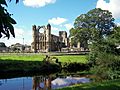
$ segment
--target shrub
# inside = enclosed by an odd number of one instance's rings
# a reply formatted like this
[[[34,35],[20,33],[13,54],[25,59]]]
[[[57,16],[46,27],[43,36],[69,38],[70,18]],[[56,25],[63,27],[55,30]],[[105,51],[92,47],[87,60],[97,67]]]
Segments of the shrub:
[[[64,69],[69,72],[73,72],[82,71],[89,70],[89,64],[85,63],[87,64],[81,63],[73,62],[75,63],[66,63],[63,65],[63,69]]]

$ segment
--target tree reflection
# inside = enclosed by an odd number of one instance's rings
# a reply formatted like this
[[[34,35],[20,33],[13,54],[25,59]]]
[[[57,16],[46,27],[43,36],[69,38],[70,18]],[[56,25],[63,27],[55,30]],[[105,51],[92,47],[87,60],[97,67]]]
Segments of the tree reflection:
[[[50,75],[45,77],[41,76],[34,76],[33,79],[33,83],[32,90],[51,90],[51,76]]]

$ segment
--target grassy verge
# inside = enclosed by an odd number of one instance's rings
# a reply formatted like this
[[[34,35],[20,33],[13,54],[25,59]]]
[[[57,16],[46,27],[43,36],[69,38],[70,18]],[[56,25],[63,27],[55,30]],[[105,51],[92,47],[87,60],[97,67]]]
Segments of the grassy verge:
[[[9,54],[3,55],[5,54],[0,55],[0,60],[7,60],[5,59],[10,60],[17,60],[30,61],[42,61],[43,59],[44,57],[45,59],[45,55],[39,54],[21,54],[17,53],[19,54]],[[86,55],[67,55],[57,56],[55,55],[50,57],[54,57],[59,58],[57,59],[61,62],[77,62],[86,63],[87,62]]]
[[[87,62],[86,55],[65,55],[61,56],[54,56],[56,57],[60,60],[58,61],[65,62],[77,62],[86,63]]]
[[[44,57],[45,59],[45,55],[33,54],[23,54],[17,53],[19,54],[14,54],[10,53],[12,54],[7,54],[3,55],[5,54],[0,55],[0,59],[3,60],[17,60],[30,61],[42,61],[43,59]]]
[[[59,68],[54,65],[52,64],[46,65],[48,64],[42,63],[42,62],[45,57],[46,56],[41,54],[37,54],[29,53],[31,54],[15,53],[6,54],[2,53],[2,55],[0,52],[0,73],[1,71],[0,75],[3,76],[4,76],[3,73],[12,74],[16,73],[24,75],[23,74],[37,73],[40,72],[39,74],[43,73],[43,74],[47,72],[50,71],[54,72],[55,70],[60,71],[55,68]],[[53,55],[55,56],[51,56],[51,58],[54,57],[58,58],[59,62],[63,62],[61,63],[68,62],[66,63],[75,62],[86,63],[87,61],[86,56],[84,55],[61,55],[63,56]],[[68,69],[72,67],[69,67],[69,64],[67,67],[68,67]],[[73,65],[76,67],[75,65],[77,64]],[[9,76],[8,74],[7,76]],[[46,69],[46,72],[45,71]]]
[[[67,87],[60,89],[57,90],[120,90],[120,80],[109,80],[111,81],[97,82],[86,84],[79,84]]]

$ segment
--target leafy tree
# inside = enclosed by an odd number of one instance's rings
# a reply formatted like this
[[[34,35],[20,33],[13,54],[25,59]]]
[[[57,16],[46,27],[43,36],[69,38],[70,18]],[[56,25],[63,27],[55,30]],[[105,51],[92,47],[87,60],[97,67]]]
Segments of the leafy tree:
[[[91,46],[91,51],[90,58],[89,58],[93,65],[92,71],[93,69],[95,73],[95,74],[101,78],[102,79],[110,79],[119,78],[120,70],[120,46],[119,48],[120,44],[120,27],[116,27],[111,31],[113,32],[106,37],[107,38],[102,38],[100,41],[99,39],[99,43],[97,42],[98,43],[94,42]]]
[[[93,43],[93,41],[97,41],[98,39],[96,38],[104,38],[105,36],[110,34],[112,30],[113,27],[115,27],[114,18],[112,17],[112,13],[107,10],[103,10],[99,8],[94,8],[96,9],[90,10],[87,14],[83,14],[79,16],[75,19],[74,25],[74,29],[71,30],[70,34],[76,38],[77,38],[77,41],[82,41],[80,42],[86,41],[86,42],[91,40]]]
[[[72,28],[71,27],[70,32],[71,43],[74,47],[76,45],[78,40],[74,40],[77,39],[75,35],[76,35],[77,31],[76,29]]]
[[[117,27],[114,22],[114,18],[112,17],[112,13],[106,10],[102,10],[98,8],[91,10],[86,14],[83,14],[76,18],[74,24],[74,29],[71,29],[71,36],[74,36],[74,40],[85,42],[91,42],[90,49],[90,53],[89,58],[91,64],[92,62],[92,68],[91,68],[98,77],[102,79],[111,79],[118,78],[120,73],[119,70],[120,72],[120,48],[117,47],[120,45],[120,27]]]
[[[101,32],[101,36],[103,34],[107,34],[112,28],[113,27],[115,26],[114,22],[114,18],[112,17],[112,13],[107,10],[103,10],[99,8],[94,8],[96,9],[90,10],[87,14],[83,14],[78,17],[77,18],[75,21],[74,26],[75,24],[75,27],[92,28],[95,28]]]
[[[8,6],[5,0],[0,0],[0,39],[4,34],[6,38],[7,37],[9,40],[10,36],[10,32],[14,38],[15,36],[13,24],[16,24],[16,21],[10,16],[13,15],[9,13],[5,7],[7,7]],[[16,2],[17,4],[19,0],[16,0]],[[11,2],[11,0],[7,0],[10,2]]]
[[[85,47],[86,45],[87,47],[87,43],[90,37],[90,32],[88,32],[89,28],[88,30],[88,26],[86,22],[87,18],[86,14],[83,14],[78,17],[77,18],[75,21],[74,26],[75,27],[70,30],[70,37],[72,37],[72,41],[73,43],[80,42],[81,46]]]
[[[5,43],[1,42],[0,43],[0,47],[6,47]]]

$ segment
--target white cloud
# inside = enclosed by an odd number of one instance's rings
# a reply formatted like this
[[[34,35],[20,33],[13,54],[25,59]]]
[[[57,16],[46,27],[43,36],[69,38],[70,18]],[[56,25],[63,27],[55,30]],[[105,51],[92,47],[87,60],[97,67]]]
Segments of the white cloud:
[[[22,37],[24,33],[25,33],[23,29],[19,28],[15,28],[17,27],[13,28],[15,29],[15,36],[18,37]]]
[[[52,4],[56,2],[56,0],[24,0],[23,2],[25,6],[33,7],[37,8],[40,7],[44,7],[45,5]]]
[[[58,31],[59,29],[55,27],[51,27],[52,30],[54,31]]]
[[[1,38],[0,41],[0,42],[4,42],[7,46],[11,46],[9,45],[17,43],[23,44],[23,37],[24,39],[24,44],[30,45],[32,41],[32,37],[31,39],[32,35],[31,34],[30,36],[31,32],[28,32],[28,31],[21,28],[16,28],[15,26],[14,30],[15,28],[15,38],[11,37],[13,36],[11,35],[10,39],[5,38]]]
[[[55,27],[52,26],[51,29],[51,33],[55,35],[59,35],[59,28]]]
[[[120,18],[120,0],[109,0],[109,2],[107,2],[104,0],[98,0],[97,3],[96,8],[100,8],[104,10],[110,10],[108,11],[112,12],[114,18]]]
[[[73,27],[73,25],[69,23],[70,24],[66,24],[64,25],[68,31],[69,30]]]
[[[120,23],[117,23],[117,26],[120,26]]]
[[[48,20],[48,21],[50,24],[59,25],[67,21],[67,19],[58,17],[57,18],[53,18]]]

